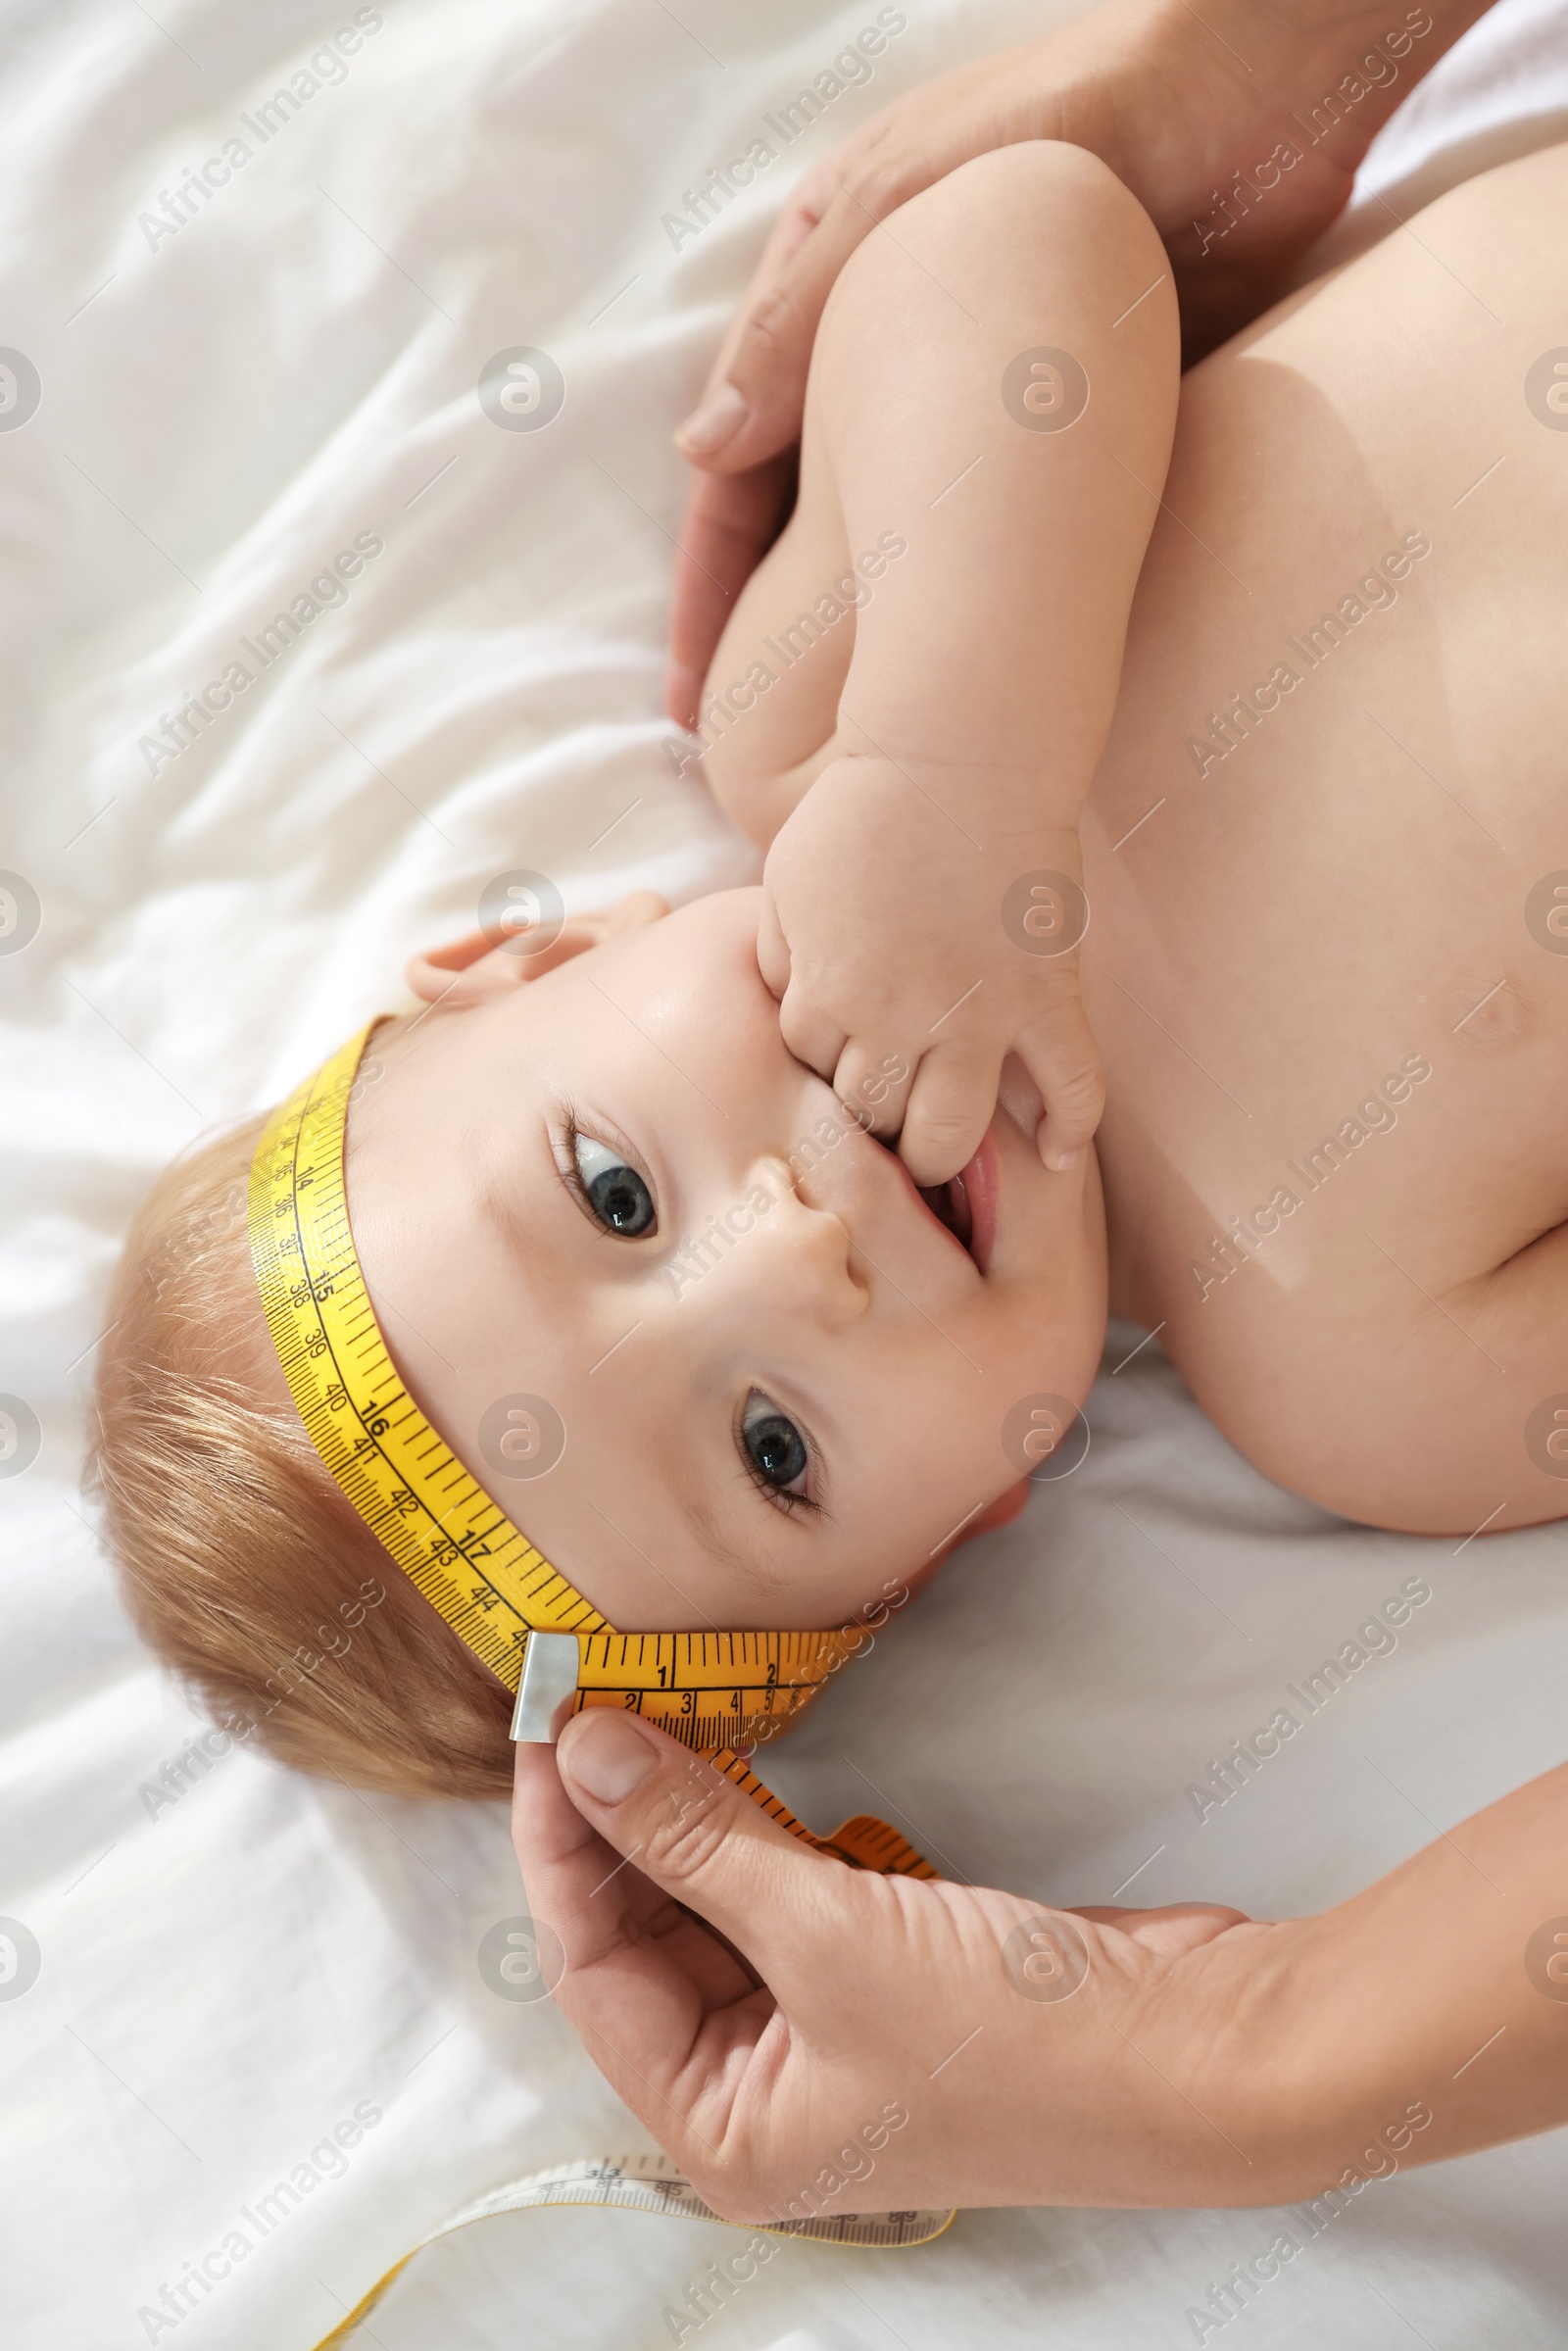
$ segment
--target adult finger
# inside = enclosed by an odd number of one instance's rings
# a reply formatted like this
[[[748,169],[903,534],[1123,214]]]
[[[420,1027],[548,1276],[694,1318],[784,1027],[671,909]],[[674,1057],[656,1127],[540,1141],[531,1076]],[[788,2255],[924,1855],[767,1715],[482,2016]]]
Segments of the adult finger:
[[[978,1149],[995,1112],[1001,1070],[1001,1056],[971,1039],[939,1045],[922,1057],[909,1097],[898,1151],[917,1185],[928,1187],[944,1184],[959,1172]]]
[[[555,1750],[562,1787],[600,1843],[634,1861],[638,1875],[679,1904],[699,1914],[765,1979],[782,2001],[801,1981],[809,1988],[816,1954],[811,1923],[829,1910],[823,1880],[855,1875],[794,1837],[708,1762],[653,1726],[612,1708],[588,1708],[568,1722]]]
[[[690,2033],[708,2008],[746,1995],[756,1978],[726,1943],[681,1910],[601,1838],[578,1812],[563,1787],[552,1745],[523,1741],[515,1749],[513,1838],[538,1935],[541,1967],[548,1988],[556,1992],[561,1966],[578,1970],[599,1964],[623,1943],[646,1943],[655,1996],[667,1996]],[[659,1991],[659,1975],[670,1978],[662,1993]]]
[[[776,2003],[723,1943],[637,1866],[651,1843],[642,1824],[627,1827],[624,1855],[577,1811],[557,1772],[557,1749],[519,1746],[514,1830],[541,1952],[555,1999],[601,2072],[718,2211],[746,2183],[724,2143],[737,2082],[776,2016]],[[619,1769],[612,1754],[624,1718],[598,1708],[587,1715],[612,1758],[597,1757],[600,1780]],[[664,1771],[677,1822],[689,1772],[719,1776],[685,1748],[674,1775]],[[648,1729],[643,1743],[654,1755],[675,1744]],[[614,1820],[615,1805],[593,1807]]]
[[[833,193],[837,181],[828,176],[835,157],[831,154],[798,179],[768,236],[759,262],[726,329],[697,404],[675,432],[679,444],[722,391],[731,358],[753,310],[766,303],[805,240],[811,234]],[[699,429],[696,437],[700,442],[705,437]]]
[[[771,232],[761,258],[726,332],[696,408],[675,430],[676,444],[694,465],[729,471],[741,470],[793,444],[799,437],[806,382],[817,319],[797,319],[794,306],[782,298],[803,248],[812,238],[839,183],[833,155],[802,177]],[[755,384],[758,324],[771,318],[780,336],[775,364],[790,368],[790,384],[770,391]],[[765,446],[756,430],[749,391],[760,394],[774,420],[777,435]],[[804,332],[804,345],[796,351],[794,336]],[[739,364],[743,381],[734,378]]]
[[[1037,1129],[1036,1142],[1043,1163],[1055,1170],[1074,1165],[1098,1128],[1104,1106],[1104,1081],[1099,1051],[1080,999],[1075,995],[1064,998],[1021,1032],[1014,1047],[1040,1091],[1047,1108]]]
[[[1268,1933],[1268,1923],[1252,1920],[1249,1915],[1229,1906],[1199,1902],[1183,1902],[1146,1910],[1112,1905],[1076,1907],[1069,1915],[1113,1928],[1158,1958],[1178,1959],[1207,1944],[1236,1927],[1255,1928],[1261,1933]]]
[[[693,474],[673,568],[669,664],[665,682],[665,710],[674,723],[690,730],[696,727],[704,679],[740,591],[778,532],[794,482],[795,456],[790,452],[737,475]]]
[[[826,300],[844,265],[868,234],[904,202],[947,174],[963,156],[952,143],[891,136],[878,118],[808,174],[780,227],[786,232],[768,252],[731,328],[701,404],[676,431],[677,444],[695,465],[731,473],[759,464],[799,439],[810,355]]]

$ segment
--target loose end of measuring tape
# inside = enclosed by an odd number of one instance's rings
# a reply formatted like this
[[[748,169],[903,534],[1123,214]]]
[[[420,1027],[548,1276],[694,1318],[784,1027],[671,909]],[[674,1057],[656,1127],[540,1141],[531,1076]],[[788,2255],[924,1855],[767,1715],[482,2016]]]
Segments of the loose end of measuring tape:
[[[880,1818],[863,1814],[851,1817],[826,1837],[810,1831],[751,1770],[749,1760],[730,1749],[719,1749],[710,1756],[716,1768],[774,1820],[803,1841],[858,1869],[935,1881],[940,1875],[906,1839]],[[579,1644],[576,1636],[530,1634],[510,1735],[514,1742],[554,1743],[577,1699]]]
[[[898,1874],[928,1881],[940,1879],[940,1874],[917,1850],[887,1823],[873,1816],[857,1815],[841,1824],[831,1835],[821,1836],[809,1830],[752,1772],[749,1761],[732,1750],[721,1750],[711,1757],[714,1766],[782,1826],[804,1841],[853,1867],[883,1874]]]
[[[925,1881],[938,1881],[941,1875],[916,1849],[886,1822],[874,1816],[857,1815],[842,1823],[830,1836],[813,1837],[818,1848],[859,1868],[881,1874],[899,1874]]]
[[[651,2212],[664,2217],[720,2221],[667,2156],[659,2153],[568,2161],[505,2184],[468,2204],[423,2237],[377,2279],[344,2320],[316,2346],[316,2351],[333,2351],[348,2340],[410,2262],[428,2245],[472,2223],[507,2212],[570,2205]],[[807,2238],[867,2250],[907,2249],[931,2242],[952,2225],[956,2211],[912,2210],[883,2214],[849,2214],[801,2220],[785,2217],[764,2223],[721,2223],[757,2233]]]

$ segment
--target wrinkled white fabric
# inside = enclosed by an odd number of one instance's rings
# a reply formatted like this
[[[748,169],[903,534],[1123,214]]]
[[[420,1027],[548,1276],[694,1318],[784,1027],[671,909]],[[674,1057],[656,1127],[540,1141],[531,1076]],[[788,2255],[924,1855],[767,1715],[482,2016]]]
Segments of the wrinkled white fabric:
[[[121,1233],[152,1172],[203,1126],[270,1101],[396,990],[407,952],[467,926],[483,883],[509,867],[545,871],[576,906],[643,883],[681,897],[749,875],[751,855],[666,757],[656,692],[682,473],[668,443],[797,164],[900,89],[1071,11],[912,0],[874,67],[699,234],[664,220],[879,14],[873,3],[383,0],[329,62],[308,63],[357,13],[299,0],[8,0],[0,196],[0,865],[38,894],[38,936],[0,959],[0,1387],[38,1416],[41,1454],[0,1487],[5,1567],[2,1912],[35,1983],[0,1982],[0,2301],[9,2351],[102,2351],[148,2342],[306,2351],[417,2234],[475,2192],[553,2158],[647,2145],[550,2007],[497,1999],[475,1964],[483,1934],[521,1907],[501,1809],[370,1801],[233,1752],[167,1802],[143,1794],[198,1727],[128,1632],[74,1489],[100,1302]],[[1357,1532],[1279,1494],[1231,1453],[1150,1346],[1096,1392],[1091,1457],[1011,1531],[967,1549],[772,1763],[779,1790],[816,1822],[883,1810],[950,1869],[1063,1901],[1210,1895],[1274,1912],[1331,1901],[1563,1754],[1562,1530],[1455,1547]],[[973,2344],[1124,2351],[1195,2340],[1187,2309],[1281,2225],[1266,2214],[986,2212],[905,2255],[788,2245],[702,2337],[792,2351]],[[1546,2346],[1568,2330],[1561,2136],[1373,2187],[1224,2330],[1267,2347]],[[391,2351],[636,2351],[674,2339],[663,2313],[735,2238],[714,2227],[564,2211],[493,2222],[423,2256],[369,2324]],[[1561,122],[1568,91],[1557,8],[1506,0],[1380,140],[1364,183],[1386,189]],[[1245,1789],[1200,1822],[1186,1789],[1411,1575],[1433,1596]],[[554,357],[566,397],[547,430],[499,430],[474,396],[486,362],[526,347]],[[234,662],[252,675],[173,758],[138,746]],[[282,610],[299,629],[265,668],[250,647]]]

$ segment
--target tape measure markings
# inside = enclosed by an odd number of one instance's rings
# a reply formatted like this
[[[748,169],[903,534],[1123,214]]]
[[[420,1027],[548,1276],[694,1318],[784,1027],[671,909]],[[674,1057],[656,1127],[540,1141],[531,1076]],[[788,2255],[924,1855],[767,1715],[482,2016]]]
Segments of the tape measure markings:
[[[814,1632],[617,1633],[551,1564],[448,1447],[398,1377],[353,1245],[342,1173],[348,1094],[373,1023],[349,1042],[272,1116],[252,1163],[249,1209],[253,1261],[269,1327],[295,1404],[324,1466],[414,1586],[508,1690],[517,1690],[531,1633],[570,1633],[579,1643],[575,1707],[619,1703],[710,1758],[711,1766],[802,1842],[858,1868],[931,1879],[939,1875],[888,1822],[858,1814],[824,1837],[809,1830],[751,1770],[751,1755],[763,1729],[785,1727],[863,1643],[863,1626]],[[662,2155],[560,2166],[495,2191],[442,2225],[384,2276],[318,2351],[342,2342],[420,2246],[485,2215],[552,2203],[586,2202],[717,2218]],[[918,2244],[941,2232],[954,2215],[913,2213],[781,2224],[784,2233],[859,2245]]]
[[[419,1411],[390,1362],[353,1245],[341,1180],[342,1119],[358,1043],[339,1054],[278,1113],[274,1141],[257,1154],[258,1274],[291,1389],[318,1449],[345,1491],[420,1592],[511,1690],[518,1687],[529,1625],[577,1633],[582,1655],[578,1703],[618,1703],[701,1750],[732,1749],[796,1717],[865,1637],[859,1626],[825,1632],[615,1636],[478,1485]]]
[[[329,1102],[329,1087],[318,1096],[312,1087],[294,1118],[292,1138],[274,1161],[274,1175],[286,1176],[289,1186],[286,1201],[273,1202],[288,1215],[307,1295],[316,1310],[316,1328],[339,1377],[338,1383],[365,1436],[400,1486],[405,1485],[396,1464],[372,1427],[376,1419],[398,1428],[421,1415],[401,1385],[392,1398],[375,1399],[373,1384],[369,1396],[370,1420],[355,1398],[323,1308],[345,1279],[359,1295],[359,1317],[349,1316],[346,1338],[360,1340],[360,1353],[376,1353],[384,1343],[353,1247],[345,1202],[332,1204],[321,1219],[327,1237],[342,1244],[335,1257],[329,1249],[318,1268],[312,1266],[309,1239],[301,1205],[301,1193],[317,1180],[315,1167],[302,1171],[298,1162],[308,1118]],[[328,1402],[315,1397],[315,1426],[307,1416],[307,1426],[316,1442],[318,1426],[330,1431],[335,1445],[342,1445]],[[422,1448],[416,1445],[416,1458],[439,1456],[447,1450],[432,1428]],[[424,1502],[421,1507],[444,1539],[452,1540],[447,1523]],[[455,1473],[449,1483],[462,1486],[466,1475],[454,1456],[448,1455]],[[295,1354],[297,1364],[317,1352],[306,1340]],[[292,1294],[293,1301],[303,1309],[305,1299]],[[396,1507],[384,1496],[383,1507]],[[495,1587],[498,1601],[506,1596]],[[395,1421],[390,1416],[402,1405]]]
[[[884,2214],[849,2214],[801,2222],[732,2223],[721,2220],[665,2155],[636,2155],[583,2159],[556,2165],[508,2183],[471,2201],[423,2237],[384,2274],[316,2351],[329,2351],[341,2344],[377,2304],[404,2268],[424,2247],[467,2225],[514,2211],[577,2207],[631,2210],[668,2217],[710,2221],[752,2233],[805,2239],[867,2249],[898,2249],[931,2242],[953,2223],[955,2212],[910,2210]]]
[[[384,1463],[396,1490],[408,1492],[433,1525],[443,1543],[451,1543],[451,1529],[404,1477],[381,1440],[387,1429],[422,1419],[401,1384],[392,1398],[377,1399],[372,1383],[365,1407],[357,1401],[324,1309],[341,1280],[347,1279],[359,1293],[362,1353],[378,1351],[381,1343],[379,1328],[354,1253],[345,1216],[329,1211],[323,1221],[329,1229],[342,1224],[348,1272],[342,1260],[313,1266],[301,1200],[302,1181],[299,1156],[307,1119],[318,1103],[312,1090],[294,1117],[292,1138],[273,1159],[272,1174],[288,1181],[288,1195],[273,1205],[286,1207],[303,1280],[287,1293],[289,1300],[303,1312],[306,1299],[297,1294],[302,1287],[315,1310],[315,1327],[322,1345],[313,1348],[305,1336],[287,1353],[280,1347],[285,1373],[310,1435],[330,1469],[345,1483],[344,1472],[361,1473],[364,1456],[347,1448],[329,1404],[316,1393],[308,1372],[313,1356],[325,1351],[339,1376],[338,1383],[361,1428],[363,1440]],[[386,1540],[389,1517],[401,1529],[402,1514],[393,1496],[376,1495],[374,1510],[364,1512],[375,1533],[411,1574],[424,1597],[446,1615],[430,1584],[436,1572],[422,1560],[413,1569],[403,1556],[403,1546]],[[455,1626],[507,1685],[514,1689],[520,1676],[519,1643],[506,1643],[480,1622],[476,1641],[472,1625]],[[279,1306],[283,1305],[283,1268],[258,1268],[266,1300],[269,1293],[268,1272]],[[446,1452],[437,1432],[427,1429],[420,1454],[426,1459]],[[481,1569],[475,1570],[497,1603],[506,1603],[505,1592]],[[507,1521],[492,1501],[495,1518],[490,1531]],[[338,1465],[332,1461],[333,1452],[349,1456]],[[309,1393],[301,1398],[294,1375]],[[456,1465],[459,1473],[453,1483],[463,1484],[461,1465]],[[472,1616],[471,1604],[461,1611],[466,1618]],[[548,1564],[538,1558],[549,1577]],[[360,1474],[355,1482],[368,1483]]]

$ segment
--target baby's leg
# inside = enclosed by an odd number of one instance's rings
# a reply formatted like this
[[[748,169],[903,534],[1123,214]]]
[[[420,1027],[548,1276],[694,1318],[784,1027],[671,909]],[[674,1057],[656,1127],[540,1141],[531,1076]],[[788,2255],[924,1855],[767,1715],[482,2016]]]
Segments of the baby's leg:
[[[1111,720],[1127,615],[1168,461],[1178,383],[1177,309],[1161,244],[1141,207],[1099,161],[1069,145],[1028,141],[974,160],[904,207],[859,248],[840,277],[819,328],[807,399],[799,504],[785,533],[745,589],[715,656],[703,700],[704,772],[720,803],[765,846],[826,764],[846,753],[888,757],[940,799],[947,771],[1018,771],[1037,806],[1071,826]]]

